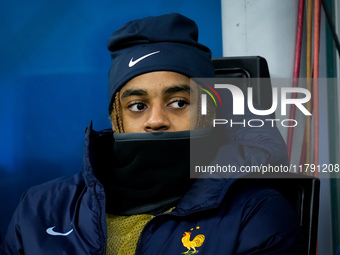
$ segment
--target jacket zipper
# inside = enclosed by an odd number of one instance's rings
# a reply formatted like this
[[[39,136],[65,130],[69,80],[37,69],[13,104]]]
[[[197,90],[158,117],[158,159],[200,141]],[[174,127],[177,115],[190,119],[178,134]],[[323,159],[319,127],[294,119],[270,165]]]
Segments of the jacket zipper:
[[[98,197],[98,193],[97,195],[96,188],[97,184],[95,182],[94,184],[94,193],[99,209],[99,215],[100,221],[99,228],[100,236],[103,246],[103,253],[101,254],[105,255],[106,251],[106,240],[104,232],[101,221],[102,221],[102,217],[103,217],[102,213],[103,209],[100,203],[100,199]]]

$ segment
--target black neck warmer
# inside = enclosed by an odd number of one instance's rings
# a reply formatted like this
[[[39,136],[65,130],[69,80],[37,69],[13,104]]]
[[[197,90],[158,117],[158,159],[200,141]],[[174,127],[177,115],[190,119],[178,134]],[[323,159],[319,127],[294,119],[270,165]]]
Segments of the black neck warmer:
[[[102,168],[97,176],[104,186],[106,197],[106,212],[111,214],[122,215],[130,215],[140,213],[155,213],[163,210],[175,205],[182,196],[186,193],[193,183],[194,179],[190,179],[190,131],[185,131],[181,132],[149,133],[138,134],[132,133],[114,134],[113,150],[111,155],[110,164],[105,163],[96,157],[96,167]]]

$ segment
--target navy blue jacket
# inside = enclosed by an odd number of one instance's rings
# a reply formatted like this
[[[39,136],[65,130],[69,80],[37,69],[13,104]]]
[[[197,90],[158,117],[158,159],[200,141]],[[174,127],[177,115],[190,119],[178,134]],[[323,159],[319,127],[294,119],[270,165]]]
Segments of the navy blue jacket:
[[[256,180],[250,182],[236,179],[220,179],[198,179],[177,205],[171,213],[157,215],[146,226],[142,232],[137,247],[136,254],[152,255],[159,254],[164,255],[168,254],[175,255],[184,253],[188,250],[181,241],[185,233],[190,233],[191,244],[201,254],[223,254],[227,255],[244,254],[301,254],[304,247],[296,214],[290,205],[281,194],[270,188],[257,184]],[[96,179],[94,170],[90,163],[91,152],[86,149],[84,159],[85,168],[83,172],[70,177],[58,179],[32,188],[24,194],[16,210],[1,248],[1,254],[50,254],[105,254],[107,232],[106,228],[105,205],[105,195],[103,185]],[[239,164],[264,163],[281,163],[286,161],[286,156],[284,152],[284,144],[279,135],[268,134],[254,134],[255,130],[250,138],[247,132],[241,132],[230,141],[222,150],[227,151],[230,160]],[[112,136],[112,132],[108,131],[95,132],[89,127],[86,132],[86,148],[90,147],[90,137],[94,134],[102,136]],[[204,235],[204,242],[199,246],[195,240],[196,235]],[[194,254],[191,247],[189,254]],[[247,141],[246,145],[239,141]]]

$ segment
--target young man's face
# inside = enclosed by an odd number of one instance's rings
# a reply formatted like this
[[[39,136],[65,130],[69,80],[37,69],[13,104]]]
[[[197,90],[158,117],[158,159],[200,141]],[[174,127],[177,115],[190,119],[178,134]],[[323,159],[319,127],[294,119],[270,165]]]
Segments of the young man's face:
[[[138,76],[129,81],[120,91],[120,100],[121,110],[124,132],[129,133],[152,132],[170,132],[190,130],[190,126],[195,128],[197,116],[197,102],[191,102],[190,97],[190,93],[197,93],[197,89],[191,88],[189,78],[179,73],[164,71],[157,71],[144,74]]]

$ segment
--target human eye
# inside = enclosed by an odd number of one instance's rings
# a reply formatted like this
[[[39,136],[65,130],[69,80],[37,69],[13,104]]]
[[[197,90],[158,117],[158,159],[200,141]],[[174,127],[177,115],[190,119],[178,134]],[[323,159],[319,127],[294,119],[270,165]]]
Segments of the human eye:
[[[185,100],[181,99],[182,100],[178,100],[174,101],[168,105],[172,108],[178,108],[178,109],[186,107],[186,106],[190,104]]]
[[[137,103],[133,103],[128,106],[128,109],[134,112],[140,112],[146,109],[146,105],[145,104],[140,102],[135,102]]]

